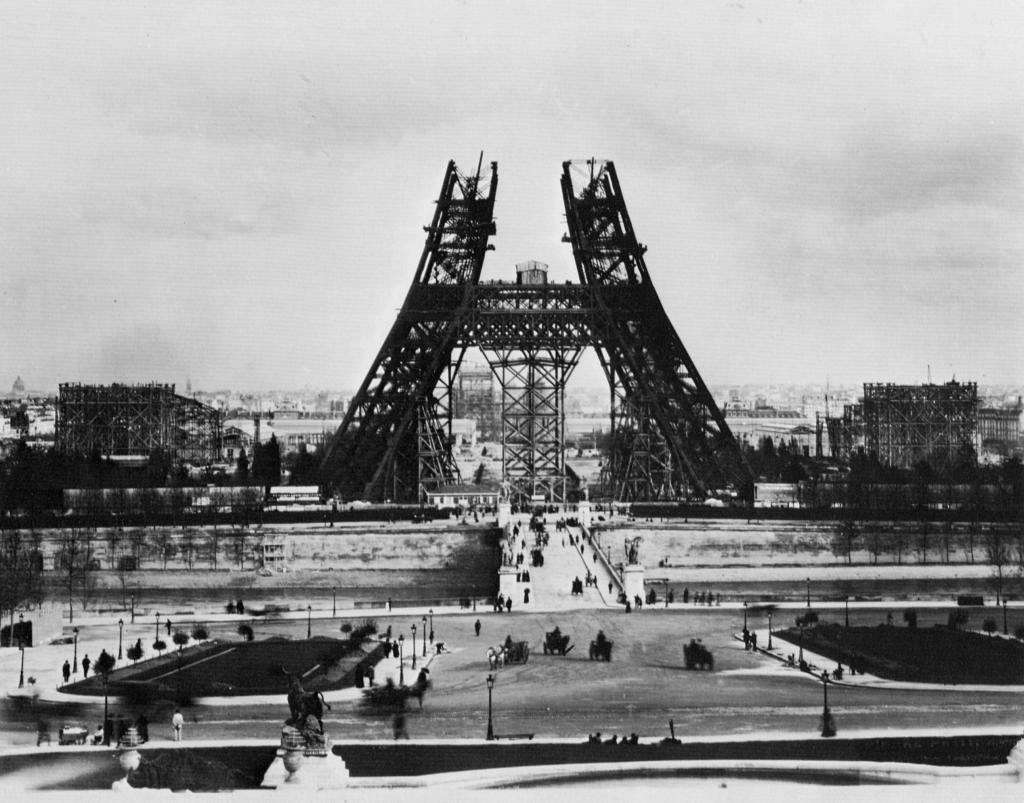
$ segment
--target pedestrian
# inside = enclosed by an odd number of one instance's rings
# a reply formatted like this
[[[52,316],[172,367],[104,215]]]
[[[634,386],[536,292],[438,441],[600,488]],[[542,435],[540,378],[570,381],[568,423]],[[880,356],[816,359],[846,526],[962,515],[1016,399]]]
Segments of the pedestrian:
[[[400,712],[395,714],[393,721],[394,740],[409,738],[406,727],[406,718],[404,713]]]
[[[608,592],[610,595],[613,591],[613,582],[609,580],[608,587]]]
[[[172,623],[169,617],[166,621],[166,629],[167,635],[171,634],[172,627]]]
[[[690,593],[688,587],[684,587],[683,594],[683,603],[688,605],[690,597]]]
[[[511,614],[512,604],[512,600],[510,595],[506,600],[506,611]]]
[[[475,633],[476,637],[479,637],[481,628],[481,622],[478,618],[474,624]]]
[[[239,615],[244,614],[245,612],[243,601],[239,599],[236,605],[236,610]]]
[[[525,604],[529,603],[530,599],[530,589],[525,587],[524,592],[523,599],[523,603]]]
[[[82,661],[83,677],[87,677],[91,663],[91,661],[86,653]]]
[[[65,659],[62,669],[64,684],[67,684],[69,681],[71,668],[69,662]]]
[[[146,743],[149,739],[148,732],[148,720],[144,713],[140,714],[136,722],[136,728],[140,742]]]
[[[176,708],[172,718],[173,741],[177,742],[181,741],[184,718],[180,710]]]

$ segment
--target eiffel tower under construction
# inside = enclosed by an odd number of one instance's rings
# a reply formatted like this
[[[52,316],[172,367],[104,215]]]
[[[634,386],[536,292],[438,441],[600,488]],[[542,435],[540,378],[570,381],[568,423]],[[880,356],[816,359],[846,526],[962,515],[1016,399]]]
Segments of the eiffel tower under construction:
[[[728,493],[750,500],[753,479],[731,432],[664,309],[644,262],[645,247],[636,238],[613,162],[593,160],[563,162],[561,186],[570,243],[579,283],[549,284],[545,265],[529,262],[518,264],[517,283],[479,281],[495,227],[493,212],[498,180],[497,162],[485,168],[482,159],[475,172],[466,175],[449,162],[415,276],[399,314],[323,457],[321,477],[324,488],[347,499],[417,501],[429,491],[461,481],[451,450],[452,389],[465,352],[472,347],[482,350],[500,385],[502,402],[503,488],[513,504],[564,503],[571,491],[564,453],[565,386],[584,349],[593,347],[610,387],[612,444],[605,461],[598,495],[621,501],[675,500]]]

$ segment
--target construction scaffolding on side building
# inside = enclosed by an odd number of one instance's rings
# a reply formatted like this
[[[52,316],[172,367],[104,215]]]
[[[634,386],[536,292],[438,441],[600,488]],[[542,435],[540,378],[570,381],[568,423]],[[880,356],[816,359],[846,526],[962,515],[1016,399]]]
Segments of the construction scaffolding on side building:
[[[174,384],[94,385],[65,383],[60,385],[57,403],[56,448],[60,453],[85,457],[98,453],[104,457],[147,457],[156,452],[166,453],[173,461],[195,464],[211,463],[219,458],[221,423],[219,413],[214,409],[193,399],[175,394]]]

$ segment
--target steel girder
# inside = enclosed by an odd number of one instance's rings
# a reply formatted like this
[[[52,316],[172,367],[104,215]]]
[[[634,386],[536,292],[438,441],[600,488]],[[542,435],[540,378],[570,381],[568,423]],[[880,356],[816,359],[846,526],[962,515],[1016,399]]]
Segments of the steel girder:
[[[461,175],[452,161],[448,164],[432,223],[426,227],[426,240],[413,283],[403,307],[367,375],[353,399],[338,430],[327,449],[321,467],[322,482],[347,498],[376,499],[405,499],[419,496],[421,467],[418,456],[421,439],[437,442],[435,435],[422,431],[421,420],[430,431],[439,427],[450,435],[450,404],[443,412],[449,419],[440,424],[436,388],[453,363],[453,353],[468,310],[466,298],[479,279],[490,236],[494,233],[493,208],[497,185],[497,165],[493,161],[486,176],[479,165],[475,174]],[[445,291],[434,302],[430,317],[417,314],[416,294],[426,287]],[[442,480],[451,481],[458,477],[443,475]]]
[[[752,477],[734,437],[667,315],[654,288],[644,260],[645,248],[638,242],[630,220],[613,163],[590,160],[584,163],[563,162],[562,190],[570,241],[581,283],[592,285],[597,306],[593,320],[601,344],[595,347],[611,385],[621,387],[623,399],[635,414],[639,412],[647,421],[634,423],[634,430],[658,434],[672,456],[672,472],[677,481],[704,495],[731,485],[748,499],[752,494]],[[643,495],[656,498],[661,480],[652,474]],[[613,481],[613,486],[621,486],[628,478],[620,473]],[[619,472],[625,471],[627,463],[620,461]]]
[[[503,481],[507,495],[514,504],[528,504],[534,501],[561,503],[567,502],[568,484],[564,453],[565,431],[565,413],[564,398],[566,384],[579,359],[580,348],[517,349],[483,352],[502,385],[502,447]]]

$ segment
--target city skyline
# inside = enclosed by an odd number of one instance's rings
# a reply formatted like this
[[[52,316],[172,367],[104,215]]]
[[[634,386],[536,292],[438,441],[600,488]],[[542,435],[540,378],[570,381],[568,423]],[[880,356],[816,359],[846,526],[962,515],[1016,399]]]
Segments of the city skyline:
[[[867,8],[850,4],[808,8],[775,4],[645,4],[623,19],[609,3],[539,7],[392,6],[392,13],[356,7],[261,5],[246,13],[212,5],[110,7],[96,4],[0,9],[5,31],[3,100],[11,112],[0,128],[8,168],[0,173],[0,338],[6,345],[0,388],[21,374],[29,388],[54,389],[60,381],[171,381],[206,388],[358,387],[410,283],[446,161],[472,170],[480,154],[499,163],[496,250],[485,261],[484,278],[512,280],[514,263],[532,257],[550,264],[553,281],[575,278],[557,183],[561,160],[594,155],[615,160],[655,286],[707,384],[911,382],[961,380],[1014,386],[1024,379],[1017,343],[1024,341],[1021,214],[1022,62],[1017,40],[1024,14],[1012,5]],[[574,24],[584,13],[591,23],[583,34]]]

